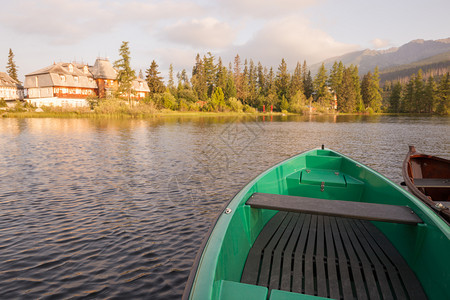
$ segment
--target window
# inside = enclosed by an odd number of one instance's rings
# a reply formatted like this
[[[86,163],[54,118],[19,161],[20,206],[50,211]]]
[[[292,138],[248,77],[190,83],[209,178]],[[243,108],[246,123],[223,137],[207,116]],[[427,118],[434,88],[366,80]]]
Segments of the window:
[[[75,77],[73,77],[76,84],[77,82],[78,84],[79,80],[78,76],[74,76]]]
[[[60,75],[60,78],[62,82],[65,82],[65,76],[64,75]]]
[[[36,75],[35,80],[35,86],[38,87],[38,78]]]
[[[84,73],[87,74],[88,74],[89,70],[88,71],[88,66],[85,65],[83,68]]]
[[[73,70],[73,65],[71,64],[69,64],[68,68],[69,66],[69,72],[71,72],[72,74]]]

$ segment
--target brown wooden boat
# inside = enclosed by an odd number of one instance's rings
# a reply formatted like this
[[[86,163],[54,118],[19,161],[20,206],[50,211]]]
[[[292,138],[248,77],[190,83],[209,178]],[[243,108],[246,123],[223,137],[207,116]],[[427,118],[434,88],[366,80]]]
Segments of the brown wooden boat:
[[[410,192],[421,200],[430,207],[450,225],[450,160],[434,156],[418,153],[414,146],[409,146],[409,151],[404,161],[402,170],[404,181]]]

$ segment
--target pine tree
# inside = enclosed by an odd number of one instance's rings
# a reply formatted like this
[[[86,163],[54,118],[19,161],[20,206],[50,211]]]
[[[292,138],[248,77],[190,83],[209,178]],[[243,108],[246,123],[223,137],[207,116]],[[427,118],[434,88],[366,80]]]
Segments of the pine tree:
[[[187,74],[187,72],[184,68],[181,73],[182,82],[183,82],[185,90],[186,89],[191,89],[191,86],[189,78]]]
[[[254,63],[252,59],[250,59],[249,66],[249,76],[248,74],[249,82],[249,93],[248,98],[249,96],[249,102],[250,106],[254,107],[257,106],[256,100],[258,95],[257,82],[257,70]]]
[[[343,78],[344,68],[343,64],[341,61],[338,63],[335,61],[330,72],[329,81],[329,85],[333,92],[334,91],[338,97],[338,102],[339,100],[339,96],[341,93],[342,82]]]
[[[187,75],[187,72],[184,68],[182,71],[177,74],[178,84],[178,86],[176,92],[178,101],[180,105],[180,109],[182,109],[187,110],[188,108],[186,102],[193,103],[198,101],[198,99],[191,87],[189,79]]]
[[[303,92],[303,87],[302,72],[302,68],[300,63],[298,61],[297,64],[293,74],[291,78],[290,89],[290,94],[291,96],[296,95],[297,92],[299,91]]]
[[[424,112],[425,108],[424,99],[424,91],[423,74],[421,69],[420,68],[415,77],[414,83],[413,104],[413,111],[416,112]]]
[[[350,68],[346,68],[343,72],[342,77],[341,86],[339,89],[338,110],[347,113],[353,113],[356,109],[356,95],[354,83],[352,76],[352,71]]]
[[[216,75],[215,85],[216,87],[220,87],[223,90],[227,89],[226,88],[227,80],[227,76],[228,72],[226,67],[224,66],[223,65],[221,57],[219,57],[217,66],[216,67],[217,72]]]
[[[275,81],[275,75],[273,71],[273,68],[271,67],[266,78],[267,78],[267,84],[268,88],[267,89],[267,96],[264,98],[266,99],[265,103],[268,105],[267,110],[269,110],[269,106],[277,107],[279,101],[278,100],[277,91]]]
[[[403,88],[400,82],[396,82],[393,86],[389,97],[389,110],[392,112],[396,113],[400,112],[400,105],[402,94],[402,90]]]
[[[361,83],[361,92],[362,100],[364,107],[364,109],[368,109],[370,106],[371,97],[370,92],[370,87],[372,79],[372,75],[370,71],[368,73],[363,76]]]
[[[424,106],[425,112],[430,113],[432,113],[434,110],[436,99],[437,86],[435,81],[434,80],[433,76],[430,76],[428,79],[424,89]]]
[[[187,71],[184,69],[181,71],[182,72],[177,74],[178,84],[178,90],[183,89],[191,89],[191,87],[189,79],[187,75]]]
[[[248,103],[249,93],[249,72],[248,63],[247,59],[245,59],[244,64],[244,69],[242,75],[241,88],[240,92],[238,89],[238,98],[241,99],[242,99],[242,103],[246,104],[250,104]]]
[[[361,85],[358,68],[359,67],[351,65],[350,68],[352,71],[352,77],[354,85],[355,94],[356,100],[355,98],[356,105],[356,109],[359,113],[360,112],[364,111],[364,105],[362,100],[361,91]]]
[[[414,74],[406,85],[405,84],[402,100],[401,107],[401,111],[404,112],[413,112],[414,106],[413,107],[414,93],[414,86],[415,76]]]
[[[6,67],[7,73],[10,77],[18,82],[20,82],[18,79],[18,68],[14,60],[14,54],[11,48],[9,49],[8,62]]]
[[[207,97],[209,98],[211,97],[214,90],[215,79],[216,75],[216,68],[214,63],[215,57],[209,52],[207,53],[208,56],[204,56],[203,58],[204,74],[204,78],[206,82],[207,90]]]
[[[173,90],[175,87],[174,79],[174,75],[173,64],[171,63],[169,67],[169,71],[168,88],[171,90]]]
[[[322,104],[326,105],[329,103],[325,103],[330,100],[330,95],[329,90],[327,85],[328,79],[327,72],[325,68],[324,64],[323,62],[315,78],[313,83],[315,92],[316,92],[317,100],[321,102]]]
[[[114,66],[118,72],[117,75],[117,79],[119,86],[118,91],[120,95],[125,95],[128,99],[128,101],[131,101],[131,95],[133,92],[132,86],[132,82],[136,79],[135,70],[131,69],[130,62],[131,58],[130,57],[130,52],[129,47],[127,41],[123,41],[121,46],[119,50],[119,54],[121,58],[119,60],[115,61]]]
[[[257,78],[257,83],[260,95],[266,95],[267,90],[266,83],[266,75],[263,67],[261,63],[262,62],[258,62],[258,68],[257,73],[258,71]]]
[[[290,75],[287,70],[287,65],[284,59],[285,58],[283,58],[280,65],[279,64],[276,80],[277,95],[280,100],[284,97],[287,99],[289,99],[290,76]]]
[[[241,71],[241,61],[239,55],[237,54],[234,60],[234,82],[236,89],[236,95],[238,99],[242,101],[242,95],[243,77]]]
[[[227,76],[226,86],[224,92],[225,99],[234,98],[236,97],[237,93],[236,87],[234,81],[233,75],[232,72],[229,72]]]
[[[382,97],[380,91],[380,87],[379,80],[380,82],[379,75],[379,71],[378,66],[375,68],[370,86],[371,99],[370,100],[370,106],[375,112],[379,112],[381,111],[382,101]]]
[[[307,64],[305,59],[302,66],[302,79],[303,83],[305,83],[308,73],[309,70],[308,69]]]
[[[205,70],[203,60],[201,59],[199,54],[197,54],[196,59],[196,63],[194,67],[193,68],[191,80],[193,89],[195,94],[196,94],[198,99],[202,101],[206,101],[208,97],[208,89],[206,81]]]
[[[152,95],[156,93],[163,93],[165,90],[163,81],[161,76],[159,76],[160,72],[158,71],[158,67],[157,63],[153,60],[149,69],[146,70],[146,80],[148,84],[150,90],[150,94]]]
[[[437,106],[436,111],[438,114],[447,115],[450,113],[450,77],[448,72],[443,76],[442,76],[438,87],[437,98]]]
[[[308,70],[307,74],[304,79],[303,82],[305,96],[308,100],[311,97],[314,91],[314,86],[313,81],[310,70]]]

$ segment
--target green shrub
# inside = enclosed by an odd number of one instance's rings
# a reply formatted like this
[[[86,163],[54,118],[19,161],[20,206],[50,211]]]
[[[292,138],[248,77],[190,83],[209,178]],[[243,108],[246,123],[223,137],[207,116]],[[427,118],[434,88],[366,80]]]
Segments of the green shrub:
[[[370,107],[366,108],[366,113],[368,113],[370,115],[374,114],[374,110]]]
[[[189,111],[199,111],[201,110],[201,106],[197,103],[190,103],[189,106]]]
[[[162,95],[162,105],[163,107],[168,109],[175,110],[178,108],[177,105],[176,99],[175,98],[172,94],[168,92],[164,92]]]
[[[181,98],[180,100],[179,98],[179,102],[178,107],[179,111],[187,111],[191,110],[188,108],[190,108],[188,104],[186,103],[185,99]]]
[[[256,113],[256,109],[246,104],[245,104],[243,108],[243,111],[246,113]]]
[[[230,97],[227,101],[227,106],[232,110],[230,111],[237,112],[242,112],[243,106],[241,102],[234,97]]]

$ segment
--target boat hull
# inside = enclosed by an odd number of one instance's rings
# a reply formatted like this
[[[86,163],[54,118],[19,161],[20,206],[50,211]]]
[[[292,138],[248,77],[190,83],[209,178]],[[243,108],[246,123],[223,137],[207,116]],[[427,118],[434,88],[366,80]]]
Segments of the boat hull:
[[[244,269],[250,251],[264,227],[277,214],[279,210],[260,208],[254,208],[247,204],[248,199],[255,193],[265,193],[301,197],[327,199],[333,206],[333,200],[356,202],[371,204],[407,206],[423,221],[416,225],[377,221],[370,221],[395,248],[420,282],[427,297],[434,299],[450,298],[449,290],[450,274],[450,261],[444,256],[450,249],[450,230],[446,223],[426,207],[426,205],[400,187],[371,169],[337,152],[326,149],[315,149],[295,156],[272,167],[255,178],[233,197],[220,213],[198,254],[193,266],[183,297],[185,299],[231,299],[244,295],[246,291],[253,295],[251,299],[263,299],[268,297],[261,294],[260,298],[256,296],[261,290],[257,285],[249,285],[241,282]],[[270,292],[272,299],[284,299],[275,297],[289,292],[275,289]],[[293,295],[308,297],[309,295],[295,294]]]

